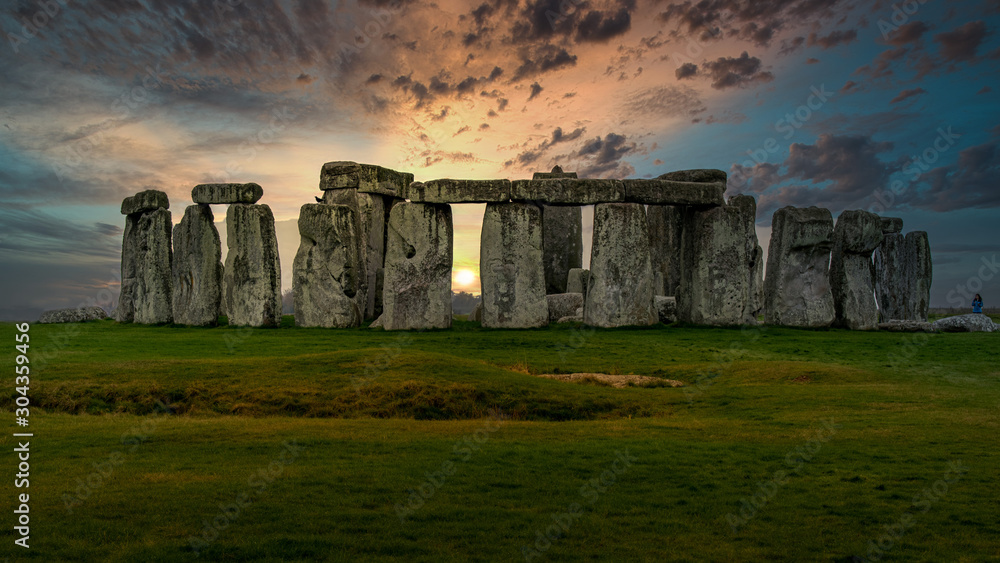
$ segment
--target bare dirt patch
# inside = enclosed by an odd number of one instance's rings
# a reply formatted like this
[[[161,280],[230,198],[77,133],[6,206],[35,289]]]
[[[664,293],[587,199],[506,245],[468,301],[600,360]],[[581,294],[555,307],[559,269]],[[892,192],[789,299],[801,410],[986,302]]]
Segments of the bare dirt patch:
[[[575,373],[571,374],[541,374],[537,376],[561,381],[598,384],[617,388],[634,387],[683,387],[684,383],[674,380],[630,374],[626,375],[615,375],[600,373]]]

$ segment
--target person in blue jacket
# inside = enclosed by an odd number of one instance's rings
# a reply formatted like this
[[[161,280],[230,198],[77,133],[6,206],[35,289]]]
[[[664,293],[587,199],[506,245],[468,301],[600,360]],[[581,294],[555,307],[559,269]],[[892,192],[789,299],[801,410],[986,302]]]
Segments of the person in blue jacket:
[[[973,313],[982,313],[983,303],[981,296],[978,294],[976,294],[973,301],[972,300]]]

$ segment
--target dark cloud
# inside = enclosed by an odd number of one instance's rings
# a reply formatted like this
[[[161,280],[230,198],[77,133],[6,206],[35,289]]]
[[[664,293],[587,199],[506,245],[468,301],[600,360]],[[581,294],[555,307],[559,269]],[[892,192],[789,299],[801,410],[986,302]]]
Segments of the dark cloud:
[[[916,88],[914,89],[908,89],[902,91],[889,102],[891,104],[899,103],[909,98],[923,94],[927,93],[926,89],[920,88]]]
[[[534,99],[542,92],[543,88],[536,82],[530,85],[530,94],[528,98],[528,102]]]
[[[570,156],[578,161],[578,172],[581,177],[625,177],[635,172],[634,168],[629,163],[622,161],[625,157],[638,152],[639,148],[635,142],[629,142],[625,136],[613,133],[609,133],[602,138],[598,137],[588,141]]]
[[[513,81],[517,81],[544,73],[576,65],[577,56],[569,53],[566,49],[548,45],[543,45],[530,54],[522,56],[520,65],[514,73]]]
[[[969,22],[951,31],[934,35],[934,39],[941,45],[941,55],[946,62],[954,63],[971,60],[975,58],[979,47],[983,41],[990,33],[981,19],[976,21]]]
[[[789,40],[787,39],[783,39],[779,51],[779,55],[787,55],[796,51],[805,45],[806,37],[798,36]]]
[[[805,62],[805,64],[809,65],[816,64],[820,63],[820,60],[815,58],[808,58]]]
[[[698,70],[698,66],[693,63],[685,63],[675,70],[675,75],[678,80],[688,78],[692,78],[697,75]]]
[[[578,43],[591,42],[604,42],[627,32],[631,27],[631,13],[635,8],[635,1],[630,1],[610,3],[612,8],[608,10],[593,9],[595,4],[588,2],[575,3],[564,0],[527,0],[517,17],[508,19],[514,22],[510,29],[511,40],[516,44],[530,43],[540,40],[567,39],[571,38]],[[490,10],[491,15],[500,10]]]
[[[891,49],[884,51],[878,55],[874,61],[855,70],[854,75],[864,75],[874,79],[877,78],[884,78],[893,75],[896,64],[899,61],[907,54],[908,50],[905,46],[900,48]]]
[[[631,7],[624,7],[615,12],[609,12],[591,11],[582,18],[577,25],[576,41],[581,42],[605,42],[628,31],[631,26]]]
[[[564,133],[561,127],[557,127],[553,131],[550,138],[543,141],[536,146],[521,152],[511,160],[504,164],[506,168],[517,164],[523,166],[531,164],[539,160],[549,149],[558,144],[573,141],[581,137],[587,129],[580,127],[569,133]]]
[[[927,25],[920,21],[914,21],[901,26],[893,32],[887,41],[888,44],[899,47],[919,41],[922,37],[929,29]]]
[[[928,170],[910,183],[914,195],[906,202],[912,207],[941,212],[973,208],[991,208],[1000,207],[1000,192],[997,188],[997,179],[1000,175],[1000,147],[996,140],[962,150],[956,163]],[[915,176],[919,168],[903,168],[904,173],[912,172]]]
[[[818,46],[824,50],[832,48],[842,44],[849,44],[857,39],[857,30],[849,30],[845,31],[837,30],[825,36],[819,36],[815,33],[811,33],[808,38],[808,46]]]
[[[745,50],[740,57],[721,57],[714,61],[703,63],[702,68],[712,79],[712,87],[719,90],[737,87],[742,88],[757,83],[771,82],[775,76],[770,72],[762,70],[762,64],[760,59],[756,57],[750,57]]]

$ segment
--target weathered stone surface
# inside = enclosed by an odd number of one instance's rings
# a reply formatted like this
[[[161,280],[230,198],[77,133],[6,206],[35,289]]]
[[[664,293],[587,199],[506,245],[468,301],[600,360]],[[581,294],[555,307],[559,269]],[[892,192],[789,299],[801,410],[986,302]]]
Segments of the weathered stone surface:
[[[584,306],[584,297],[582,293],[564,293],[560,294],[550,294],[545,297],[548,303],[548,318],[549,322],[558,322],[559,319],[566,317],[573,317],[578,315]]]
[[[121,264],[121,275],[120,292],[118,304],[114,311],[115,320],[122,323],[130,323],[134,321],[134,296],[137,271],[140,260],[139,252],[140,244],[140,234],[138,230],[139,214],[135,215],[127,215],[123,238]]]
[[[714,169],[692,169],[669,172],[658,176],[657,179],[684,182],[719,183],[726,184],[727,180],[727,175],[725,171]]]
[[[364,275],[359,285],[359,305],[365,319],[372,319],[380,314],[379,308],[381,304],[381,278],[384,263],[385,219],[384,197],[375,194],[360,192],[358,196],[358,204],[360,236],[361,244],[359,257],[363,266]]]
[[[709,183],[681,182],[669,180],[653,179],[627,179],[621,181],[625,190],[625,201],[638,203],[664,205],[713,206],[720,206],[725,204],[724,195],[725,183]]]
[[[223,266],[221,260],[221,249],[220,236],[214,222],[214,215],[208,205],[194,205],[186,208],[184,216],[173,232],[172,293],[173,302],[172,306],[174,323],[197,326],[214,326],[219,318],[222,292]]]
[[[569,270],[582,266],[583,243],[582,236],[582,208],[578,206],[560,206],[542,205],[542,232],[544,269],[546,293],[552,294],[568,292],[566,286]]]
[[[583,315],[574,315],[572,316],[567,316],[559,318],[555,321],[557,324],[568,323],[583,323]]]
[[[647,219],[650,236],[650,247],[654,295],[665,296],[676,296],[680,285],[682,262],[682,249],[683,215],[682,208],[677,206],[649,205],[647,209]]]
[[[546,299],[542,244],[542,213],[538,206],[530,203],[496,203],[487,205],[483,221],[481,238],[480,275],[482,290],[482,323],[484,327],[497,328],[529,328],[545,326],[548,322],[548,309]]]
[[[483,308],[481,300],[469,315],[468,320],[476,322],[482,322],[482,312]]]
[[[930,245],[927,233],[923,231],[912,231],[905,235],[904,269],[908,283],[908,289],[906,296],[904,320],[926,321],[928,316],[930,287],[932,283],[932,262]]]
[[[273,215],[268,205],[254,204],[231,204],[227,214],[227,242],[228,250],[224,271],[223,295],[230,325],[263,327],[268,326],[279,326],[281,321],[281,290],[280,267]]]
[[[876,249],[873,256],[874,268],[875,294],[879,309],[879,319],[883,322],[907,319],[905,307],[909,286],[904,267],[905,237],[900,233],[885,233],[882,241]]]
[[[576,268],[571,268],[567,276],[567,280],[566,293],[580,293],[586,296],[589,284],[590,272],[588,269]]]
[[[160,208],[169,209],[169,200],[167,194],[161,191],[153,190],[146,190],[124,199],[121,206],[121,215],[129,215],[153,211]]]
[[[214,184],[203,184],[195,186],[192,190],[192,202],[199,204],[227,204],[240,203],[253,204],[258,202],[263,197],[263,190],[261,186],[255,183],[218,183]]]
[[[772,233],[769,249],[765,282],[765,317],[767,324],[804,327],[827,327],[834,321],[835,313],[832,293],[829,282],[829,264],[832,245],[833,219],[829,210],[815,207],[805,208],[785,207],[775,212],[772,222]]]
[[[883,217],[880,219],[882,232],[886,234],[891,233],[898,233],[902,232],[903,226],[903,222],[902,218],[887,217]]]
[[[677,321],[678,316],[677,303],[676,297],[672,296],[654,296],[654,308],[657,312],[658,322],[665,324],[671,324]]]
[[[384,329],[384,318],[381,314],[373,321],[372,321],[368,327],[371,329],[380,328]]]
[[[325,163],[321,169],[320,182],[320,190],[329,190],[347,188],[356,188],[360,191],[401,197],[405,189],[413,179],[413,174],[403,173],[379,166],[342,161]]]
[[[990,317],[984,314],[966,314],[957,316],[947,317],[938,320],[931,324],[935,329],[944,332],[994,332],[998,330],[997,326]]]
[[[100,307],[95,306],[93,307],[86,307],[49,310],[42,313],[37,324],[75,323],[99,320],[102,320],[108,317],[107,313]]]
[[[359,251],[362,244],[358,239],[357,220],[354,209],[344,205],[306,204],[301,207],[298,223],[301,240],[293,265],[294,308],[296,325],[306,327],[345,328],[359,326],[362,320],[362,310],[358,302],[359,279],[365,275]]]
[[[555,165],[549,173],[541,172],[535,172],[532,179],[538,180],[541,179],[568,178],[576,178],[578,177],[576,172],[564,172],[561,166]]]
[[[171,271],[172,253],[171,237],[172,225],[171,214],[164,207],[140,215],[136,228],[139,234],[138,239],[136,267],[132,295],[134,311],[133,322],[143,324],[159,324],[172,322],[172,275]]]
[[[383,302],[383,321],[385,330],[449,328],[452,320],[451,275],[453,252],[453,232],[451,208],[444,204],[400,203],[393,206],[390,214],[385,264]]]
[[[731,205],[703,210],[690,210],[686,215],[683,236],[683,263],[681,280],[677,296],[678,316],[683,321],[701,325],[730,326],[743,324],[749,321],[746,317],[750,292],[750,282],[752,271],[751,239],[748,233],[747,219],[743,209]]]
[[[744,215],[746,234],[747,254],[750,259],[749,268],[750,276],[748,290],[748,299],[744,314],[744,323],[751,325],[757,324],[757,318],[764,306],[764,288],[763,275],[764,271],[763,250],[758,241],[756,230],[756,220],[757,208],[756,201],[753,196],[742,194],[737,194],[729,198],[729,205],[741,209]]]
[[[510,181],[505,179],[489,180],[471,180],[439,179],[426,182],[414,182],[407,187],[406,198],[413,202],[440,203],[478,203],[507,202],[510,198]]]
[[[625,190],[620,180],[559,178],[537,180],[516,180],[511,183],[511,200],[516,201],[524,201],[554,204],[562,204],[585,205],[607,202],[624,202]]]
[[[648,325],[656,322],[656,313],[653,309],[652,275],[649,250],[649,236],[645,212],[641,204],[629,203],[598,204],[595,208],[593,244],[591,257],[590,282],[585,300],[584,317],[586,323],[593,326],[608,327],[635,325]]]
[[[878,310],[874,295],[874,285],[872,253],[883,239],[882,222],[876,214],[858,210],[845,211],[838,217],[833,235],[833,245],[830,269],[830,280],[835,309],[835,325],[853,330],[876,330],[878,323]]]
[[[878,324],[878,330],[892,332],[919,332],[932,333],[937,331],[933,324],[928,322],[895,320]]]

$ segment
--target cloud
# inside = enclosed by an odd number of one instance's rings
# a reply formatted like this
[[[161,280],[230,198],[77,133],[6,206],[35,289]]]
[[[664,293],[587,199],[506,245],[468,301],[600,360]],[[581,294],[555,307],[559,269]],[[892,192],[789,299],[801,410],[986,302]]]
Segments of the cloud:
[[[913,196],[906,201],[912,207],[942,212],[973,208],[991,208],[1000,207],[1000,191],[996,187],[996,180],[1000,173],[1000,146],[995,140],[965,149],[960,152],[956,163],[931,169],[910,182]],[[903,172],[915,174],[918,169],[904,167]]]
[[[660,86],[640,90],[628,95],[622,106],[627,115],[642,118],[647,116],[664,117],[690,117],[706,111],[704,104],[695,90],[685,86]]]
[[[826,36],[819,37],[816,33],[811,33],[808,38],[808,46],[818,46],[824,50],[832,48],[842,44],[849,44],[857,39],[857,30],[849,30],[845,31],[837,30]]]
[[[634,167],[623,161],[625,157],[638,152],[639,148],[635,142],[630,143],[624,135],[610,133],[602,137],[598,137],[588,141],[570,156],[583,164],[578,167],[578,172],[581,177],[625,177],[635,172]]]
[[[675,75],[678,80],[687,78],[691,78],[697,75],[698,70],[698,66],[693,63],[685,63],[675,70]]]
[[[531,53],[522,55],[520,64],[515,71],[512,81],[517,81],[544,73],[575,66],[577,62],[577,56],[569,53],[565,48],[561,48],[550,45],[543,45]]]
[[[745,50],[740,57],[721,57],[716,60],[704,63],[702,67],[712,79],[712,88],[720,90],[737,87],[742,88],[758,83],[765,83],[774,80],[774,75],[770,72],[761,70],[762,64],[759,58],[749,56]]]
[[[530,86],[530,94],[527,101],[530,101],[534,99],[542,92],[543,88],[536,82]]]
[[[951,31],[937,34],[933,37],[941,46],[941,55],[946,62],[954,63],[971,60],[975,58],[979,47],[983,41],[990,33],[982,20],[977,20],[965,24]]]
[[[901,91],[897,96],[892,99],[889,103],[892,104],[898,103],[912,97],[927,93],[925,89],[919,87],[914,89],[909,89]]]
[[[912,43],[918,42],[929,29],[927,25],[920,21],[914,21],[909,23],[904,24],[894,31],[887,41],[888,44],[899,47]]]

